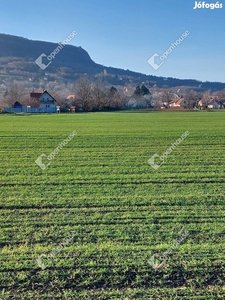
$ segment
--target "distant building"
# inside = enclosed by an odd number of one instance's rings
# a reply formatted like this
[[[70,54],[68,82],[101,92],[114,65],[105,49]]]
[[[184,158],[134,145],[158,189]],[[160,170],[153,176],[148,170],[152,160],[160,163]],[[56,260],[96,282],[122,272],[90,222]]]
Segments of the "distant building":
[[[187,103],[184,98],[178,97],[179,98],[172,99],[169,103],[169,107],[172,108],[187,108]]]
[[[222,103],[221,105],[220,101],[214,99],[210,100],[210,101],[207,107],[207,108],[212,109],[221,109],[222,107]]]
[[[30,93],[30,97],[32,104],[25,107],[24,107],[17,101],[14,103],[12,107],[5,107],[4,110],[6,112],[21,113],[53,113],[60,112],[60,108],[57,104],[57,100],[46,91],[45,91],[41,93],[36,93],[34,92]]]
[[[130,108],[136,108],[138,104],[136,99],[134,98],[130,98],[127,103],[127,106]]]
[[[35,92],[30,93],[30,98],[33,100],[37,100],[39,102],[40,106],[40,108],[52,108],[56,110],[56,106],[57,102],[55,98],[50,95],[47,91],[42,92],[44,93],[33,93]]]
[[[71,112],[75,112],[75,108],[76,110],[75,106],[70,106],[70,110]]]
[[[71,94],[69,95],[68,95],[66,99],[69,100],[75,100],[76,97],[75,94]]]
[[[199,100],[197,106],[200,110],[202,110],[207,108],[207,101],[201,100]]]
[[[71,112],[75,112],[75,107],[74,102],[76,98],[76,95],[75,94],[71,94],[69,95],[68,95],[65,102],[67,107],[68,107],[68,111]]]
[[[22,109],[22,104],[17,101],[13,104],[13,108],[20,109]]]
[[[200,100],[198,103],[197,107],[202,110],[207,109],[220,109],[225,107],[225,103],[222,101],[220,101],[214,98],[210,98],[207,102],[207,100]]]

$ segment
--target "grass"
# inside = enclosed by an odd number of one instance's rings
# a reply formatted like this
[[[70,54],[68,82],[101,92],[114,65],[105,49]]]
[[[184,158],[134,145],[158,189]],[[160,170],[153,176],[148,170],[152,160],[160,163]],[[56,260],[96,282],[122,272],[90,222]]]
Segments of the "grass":
[[[223,164],[225,157],[225,141],[224,137],[225,113],[221,112],[171,112],[97,113],[62,115],[32,115],[26,116],[0,115],[1,156],[0,173],[1,186],[0,194],[0,299],[223,299],[225,295],[224,246],[225,229],[224,224],[224,189],[225,177]],[[168,157],[164,164],[156,171],[147,162],[154,153],[161,155],[187,130],[191,133]],[[166,259],[164,267],[156,271],[147,262],[151,255],[158,253],[162,256],[181,235],[184,230],[188,231],[188,237],[174,249]],[[44,152],[47,156],[75,130],[77,134],[55,157],[44,171],[34,161]],[[40,255],[47,268],[41,269],[36,260]],[[44,158],[43,163],[49,162]]]

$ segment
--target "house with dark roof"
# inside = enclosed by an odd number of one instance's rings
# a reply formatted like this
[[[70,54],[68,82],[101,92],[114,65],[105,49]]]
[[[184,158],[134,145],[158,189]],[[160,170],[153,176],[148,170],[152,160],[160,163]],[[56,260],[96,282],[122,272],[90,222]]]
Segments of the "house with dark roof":
[[[60,112],[60,106],[57,105],[57,102],[55,98],[46,91],[41,92],[43,93],[36,93],[34,92],[30,93],[30,96],[31,104],[23,107],[17,100],[12,107],[5,107],[4,110],[6,112],[17,113],[21,112],[26,113],[53,113]]]
[[[218,100],[214,98],[210,98],[209,100],[199,100],[198,104],[198,108],[202,110],[205,109],[220,109],[225,107],[225,103],[222,101]]]
[[[22,104],[19,102],[17,101],[13,104],[13,108],[22,109]]]
[[[45,90],[43,93],[36,93],[34,92],[30,93],[30,98],[33,100],[37,100],[39,102],[40,106],[40,108],[48,108],[55,109],[56,112],[56,107],[57,103],[56,99],[52,96]]]
[[[39,93],[33,92],[31,94],[30,92],[30,97],[32,100],[36,100],[44,93]]]
[[[221,102],[215,99],[214,99],[210,100],[210,101],[207,107],[207,108],[212,109],[221,109],[222,107],[222,106]]]

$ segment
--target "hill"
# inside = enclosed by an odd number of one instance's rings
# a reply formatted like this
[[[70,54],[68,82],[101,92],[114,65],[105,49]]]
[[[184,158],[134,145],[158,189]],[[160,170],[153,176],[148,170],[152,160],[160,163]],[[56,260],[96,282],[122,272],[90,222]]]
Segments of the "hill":
[[[225,88],[225,83],[215,82],[203,82],[191,79],[185,80],[169,77],[167,78],[148,75],[127,70],[104,66],[96,63],[92,60],[89,54],[81,47],[66,45],[57,55],[57,56],[47,68],[43,70],[34,62],[43,52],[48,56],[60,44],[49,42],[31,40],[21,37],[4,34],[0,34],[0,83],[11,82],[9,81],[17,80],[37,82],[41,80],[62,82],[64,83],[73,82],[82,75],[86,74],[97,79],[100,78],[109,84],[116,85],[125,85],[129,83],[136,84],[145,83],[151,86],[165,87],[186,86],[202,90],[212,89],[210,91],[218,91]],[[47,57],[43,57],[43,63],[48,64]]]

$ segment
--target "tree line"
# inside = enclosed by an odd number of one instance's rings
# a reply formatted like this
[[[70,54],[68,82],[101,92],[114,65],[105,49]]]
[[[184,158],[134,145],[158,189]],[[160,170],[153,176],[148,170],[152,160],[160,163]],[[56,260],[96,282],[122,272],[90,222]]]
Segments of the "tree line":
[[[163,88],[153,87],[150,89],[143,84],[135,86],[137,87],[129,86],[130,87],[117,88],[113,86],[107,86],[101,82],[94,82],[86,77],[82,77],[69,87],[67,91],[64,86],[57,85],[51,84],[46,86],[46,90],[56,99],[61,111],[68,112],[71,106],[75,106],[76,111],[97,111],[118,110],[132,108],[150,108],[155,109],[168,108],[171,100],[177,97],[184,98],[187,104],[187,108],[191,109],[197,106],[199,100],[203,100],[207,104],[214,95],[217,99],[225,101],[225,92],[222,91],[211,94],[210,91],[198,92],[188,87],[178,88]],[[6,106],[12,107],[15,102],[18,101],[24,106],[38,107],[39,103],[31,98],[25,87],[17,82],[12,84],[11,84],[4,94],[3,99],[0,99],[0,108]],[[74,99],[66,99],[68,93],[76,95]]]

